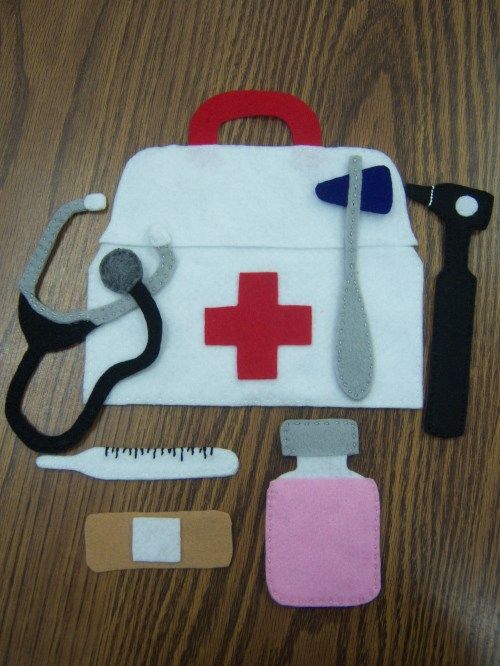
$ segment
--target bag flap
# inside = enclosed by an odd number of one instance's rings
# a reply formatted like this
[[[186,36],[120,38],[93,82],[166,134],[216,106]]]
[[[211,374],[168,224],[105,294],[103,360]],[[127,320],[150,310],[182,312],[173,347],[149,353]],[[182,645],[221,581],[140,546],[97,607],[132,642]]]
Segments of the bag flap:
[[[323,202],[316,196],[315,188],[318,183],[346,175],[351,155],[361,155],[363,169],[383,165],[389,169],[392,182],[393,205],[387,214],[361,213],[358,242],[360,246],[409,246],[418,245],[409,221],[403,183],[395,165],[384,153],[366,148],[301,146],[273,147],[231,145],[171,146],[144,149],[128,161],[118,187],[109,225],[99,241],[106,243],[134,246],[151,246],[148,230],[156,224],[170,234],[173,247],[225,247],[328,248],[343,247],[345,207]]]

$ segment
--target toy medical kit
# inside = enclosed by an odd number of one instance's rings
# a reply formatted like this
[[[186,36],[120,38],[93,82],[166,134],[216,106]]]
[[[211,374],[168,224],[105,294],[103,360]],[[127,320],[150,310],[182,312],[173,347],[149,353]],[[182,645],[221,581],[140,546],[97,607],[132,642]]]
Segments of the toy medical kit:
[[[409,221],[404,185],[392,160],[379,151],[364,148],[322,147],[319,123],[313,111],[298,98],[284,93],[260,91],[235,91],[213,97],[200,106],[190,122],[188,144],[148,148],[130,158],[120,179],[109,224],[101,238],[101,247],[89,270],[88,301],[93,308],[104,305],[110,298],[100,279],[98,267],[103,255],[113,247],[127,246],[139,255],[146,268],[153,264],[147,231],[149,224],[168,228],[178,264],[173,281],[155,299],[170,328],[162,355],[146,374],[139,374],[116,387],[108,398],[108,404],[204,405],[292,405],[420,408],[422,404],[422,317],[423,269]],[[139,317],[131,315],[100,329],[86,340],[84,397],[107,367],[129,356],[139,343],[141,331]],[[257,115],[279,117],[290,127],[294,146],[217,145],[217,130],[221,123],[237,118]],[[352,184],[351,201],[356,188],[355,214],[346,205]],[[359,158],[355,187],[350,159]]]
[[[28,348],[9,386],[5,406],[6,417],[13,430],[26,445],[35,451],[59,453],[75,445],[92,425],[111,390],[118,382],[139,372],[150,366],[158,356],[162,337],[162,322],[160,314],[152,296],[168,281],[175,263],[167,235],[162,231],[152,239],[160,263],[150,278],[143,279],[142,265],[136,254],[128,249],[116,248],[103,257],[99,269],[103,285],[108,289],[123,295],[119,298],[97,308],[66,313],[56,311],[42,304],[35,294],[36,288],[58,235],[69,219],[79,213],[105,209],[106,200],[103,194],[92,194],[64,205],[57,211],[44,233],[20,280],[19,321],[28,344]],[[40,432],[28,421],[21,409],[24,393],[40,362],[46,354],[62,350],[81,342],[91,333],[104,324],[108,324],[135,308],[140,310],[147,325],[148,339],[144,351],[136,357],[113,364],[98,378],[79,417],[67,431],[57,435],[47,435]]]
[[[104,447],[93,447],[75,455],[57,456],[45,455],[37,457],[36,462],[38,468],[75,471],[94,478],[106,480],[156,480],[225,477],[234,475],[238,471],[239,463],[236,453],[225,449],[203,446],[200,447],[142,448]]]
[[[468,252],[472,232],[485,230],[492,214],[493,196],[487,192],[449,183],[429,187],[407,184],[406,189],[408,197],[426,206],[444,221],[444,264],[436,280],[429,376],[424,419],[425,431],[432,435],[445,438],[457,437],[464,434],[468,402],[471,349],[473,333],[475,297],[477,280],[468,267]]]
[[[161,569],[190,568],[213,568],[226,567],[231,563],[233,549],[230,517],[226,512],[211,511],[184,511],[160,513],[108,513],[92,514],[87,517],[85,525],[85,536],[86,558],[89,568],[96,572],[124,569],[152,568]]]
[[[266,509],[265,561],[267,586],[272,597],[278,604],[301,607],[354,606],[369,602],[379,594],[381,582],[380,563],[380,515],[378,490],[375,482],[349,470],[346,463],[347,456],[358,453],[358,431],[355,421],[337,419],[284,421],[280,430],[283,456],[297,456],[297,468],[272,481],[267,492]]]
[[[423,402],[423,269],[408,216],[406,197],[425,205],[444,221],[444,266],[437,278],[425,424],[426,432],[441,437],[456,437],[465,432],[476,282],[467,265],[471,232],[487,228],[494,198],[486,192],[447,183],[430,187],[404,184],[391,158],[379,151],[363,148],[322,146],[320,125],[313,111],[298,98],[284,93],[263,91],[234,91],[211,97],[197,109],[190,121],[187,146],[174,145],[144,149],[129,159],[119,183],[110,221],[88,273],[88,309],[66,313],[44,306],[35,293],[59,232],[73,215],[106,208],[103,194],[92,194],[64,205],[54,214],[20,280],[19,321],[28,346],[9,387],[4,410],[11,428],[29,448],[42,453],[58,454],[77,444],[94,422],[105,402],[115,404],[420,408]],[[375,600],[381,588],[379,492],[375,481],[348,469],[347,456],[359,453],[357,423],[346,419],[286,420],[279,429],[283,455],[297,457],[297,468],[271,481],[267,492],[265,530],[265,574],[270,595],[279,605],[298,607],[349,607]],[[213,510],[157,513],[105,513],[88,515],[85,525],[86,560],[92,571],[228,567],[233,553],[231,517]],[[228,477],[239,471],[239,457],[231,450],[214,447],[105,447],[92,447],[71,456],[41,455],[35,462],[40,469],[75,471],[96,479],[136,481]],[[43,435],[28,421],[21,408],[25,391],[44,356],[85,341],[84,407],[74,425],[60,435]],[[227,121],[254,116],[281,118],[291,130],[292,147],[217,145],[218,128]],[[169,334],[162,343],[162,314],[169,325]],[[144,336],[144,321],[148,340],[143,352],[134,358]]]

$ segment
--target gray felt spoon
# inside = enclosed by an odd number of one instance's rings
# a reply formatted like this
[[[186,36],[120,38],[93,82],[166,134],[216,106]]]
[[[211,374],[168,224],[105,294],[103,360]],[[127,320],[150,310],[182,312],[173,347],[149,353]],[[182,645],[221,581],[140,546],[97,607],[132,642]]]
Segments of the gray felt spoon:
[[[358,280],[357,269],[357,238],[361,201],[362,175],[361,156],[352,156],[349,161],[349,181],[344,240],[344,278],[337,327],[336,371],[339,383],[344,393],[354,400],[362,400],[369,392],[373,383],[374,357],[372,343],[367,316]]]

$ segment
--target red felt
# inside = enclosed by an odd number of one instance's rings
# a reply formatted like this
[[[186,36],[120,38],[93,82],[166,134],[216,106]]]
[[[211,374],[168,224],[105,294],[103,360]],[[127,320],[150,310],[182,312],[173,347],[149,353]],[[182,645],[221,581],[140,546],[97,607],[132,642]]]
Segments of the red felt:
[[[279,118],[287,124],[291,132],[293,143],[297,145],[322,145],[321,134],[321,128],[317,117],[310,107],[298,98],[290,94],[280,92],[268,91],[246,90],[248,91],[232,91],[216,95],[210,98],[201,105],[193,115],[189,126],[188,137],[188,145],[216,144],[218,129],[225,122],[239,118],[263,116]]]
[[[278,273],[240,273],[238,302],[237,306],[205,308],[205,345],[237,346],[237,379],[277,379],[278,346],[283,345],[310,345],[312,340],[312,310],[311,306],[293,305],[279,305],[278,300]]]

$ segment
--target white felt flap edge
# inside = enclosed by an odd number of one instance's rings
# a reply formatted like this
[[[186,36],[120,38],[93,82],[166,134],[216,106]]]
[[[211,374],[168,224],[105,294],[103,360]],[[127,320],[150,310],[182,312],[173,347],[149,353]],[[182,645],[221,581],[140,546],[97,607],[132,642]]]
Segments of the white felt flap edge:
[[[343,246],[345,208],[319,201],[314,189],[319,182],[346,175],[351,155],[360,155],[363,169],[383,164],[390,170],[393,190],[392,209],[385,215],[362,212],[358,240],[360,246],[412,246],[418,244],[410,226],[403,183],[393,162],[382,152],[366,148],[297,146],[275,147],[214,145],[210,146],[171,146],[143,149],[129,160],[121,177],[114,203],[110,223],[101,238],[101,242],[135,246],[152,246],[149,228],[153,225],[170,233],[173,247],[239,247],[326,248]]]

